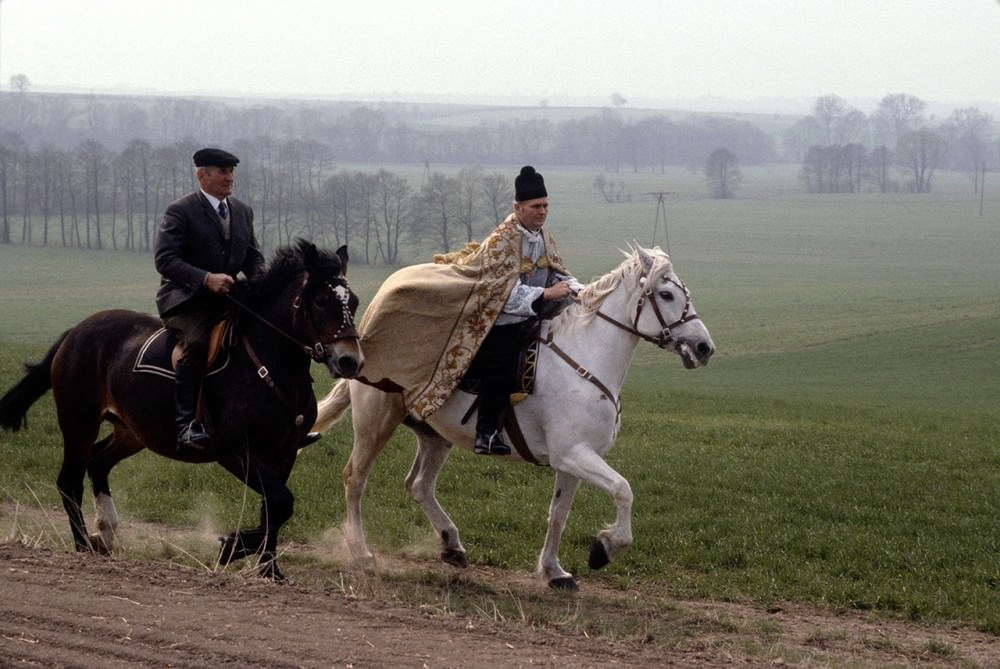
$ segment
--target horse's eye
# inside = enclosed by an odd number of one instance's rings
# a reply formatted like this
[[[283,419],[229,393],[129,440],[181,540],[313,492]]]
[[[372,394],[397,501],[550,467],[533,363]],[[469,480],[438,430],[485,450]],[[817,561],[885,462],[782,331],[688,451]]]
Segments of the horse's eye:
[[[325,291],[320,291],[316,293],[314,298],[314,302],[318,307],[322,308],[326,308],[329,301],[329,294]]]
[[[668,291],[663,291],[659,293],[661,299],[667,302],[671,302],[675,299],[673,293]]]

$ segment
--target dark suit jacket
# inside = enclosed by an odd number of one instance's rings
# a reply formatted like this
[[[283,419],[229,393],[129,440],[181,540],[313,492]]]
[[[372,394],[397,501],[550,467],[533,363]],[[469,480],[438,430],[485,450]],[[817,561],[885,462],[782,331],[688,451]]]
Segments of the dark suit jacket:
[[[208,200],[199,190],[169,205],[160,224],[155,251],[155,266],[162,279],[156,298],[157,309],[161,316],[167,315],[200,292],[209,290],[203,284],[208,273],[225,273],[235,278],[239,272],[252,279],[263,271],[264,259],[259,249],[253,230],[253,209],[231,196],[227,200],[229,205],[230,237],[226,241],[221,221]]]

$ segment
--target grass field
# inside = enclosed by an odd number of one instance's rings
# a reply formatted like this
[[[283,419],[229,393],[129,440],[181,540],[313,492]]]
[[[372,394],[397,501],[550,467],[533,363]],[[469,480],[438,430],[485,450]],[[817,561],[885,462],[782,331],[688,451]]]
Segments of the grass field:
[[[599,575],[585,567],[589,538],[613,516],[610,501],[593,489],[581,488],[561,550],[565,567],[587,579],[603,578],[629,585],[655,580],[681,595],[761,603],[790,600],[874,610],[917,619],[958,621],[1000,634],[1000,195],[986,197],[984,217],[963,175],[939,174],[933,195],[805,195],[798,193],[794,169],[745,170],[745,182],[734,201],[707,200],[700,175],[684,172],[612,175],[626,183],[631,202],[607,205],[591,187],[594,174],[544,170],[554,205],[549,223],[571,268],[585,281],[617,266],[621,249],[631,240],[668,246],[719,349],[710,366],[693,372],[650,345],[640,345],[624,394],[623,431],[608,461],[629,479],[635,493],[634,546]],[[0,246],[0,388],[19,379],[21,362],[38,357],[64,328],[101,307],[117,306],[151,310],[156,281],[149,256]],[[550,471],[457,454],[443,472],[438,496],[460,526],[472,561],[530,570],[541,545],[551,487]],[[180,525],[228,527],[246,513],[241,486],[213,467],[187,467],[143,453],[117,467],[112,480],[119,509],[128,516]],[[377,466],[365,497],[369,536],[376,551],[433,555],[437,549],[429,525],[401,487],[412,453],[409,436],[400,432]],[[61,449],[50,399],[32,409],[29,431],[0,435],[0,497],[24,505],[58,506],[54,485]],[[340,473],[350,447],[350,427],[344,423],[303,455],[292,479],[297,511],[282,538],[314,542],[343,518]],[[367,300],[389,269],[352,265],[349,275],[356,291]],[[651,195],[668,191],[666,234]],[[59,533],[68,536],[61,510],[52,512]],[[318,392],[330,386],[316,371]]]

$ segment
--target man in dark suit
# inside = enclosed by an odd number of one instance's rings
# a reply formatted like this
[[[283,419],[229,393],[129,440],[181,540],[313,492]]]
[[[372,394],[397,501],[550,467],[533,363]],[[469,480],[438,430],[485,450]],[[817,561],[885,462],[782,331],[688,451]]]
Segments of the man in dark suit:
[[[193,158],[200,189],[179,199],[168,206],[161,222],[155,250],[155,266],[162,279],[156,298],[157,309],[166,327],[174,333],[183,347],[183,353],[177,364],[175,391],[177,426],[177,448],[209,449],[212,437],[196,418],[197,401],[201,380],[205,370],[210,330],[227,314],[228,304],[222,296],[228,293],[241,272],[250,280],[262,273],[265,264],[254,234],[252,207],[232,197],[237,157],[221,149],[205,148],[194,153]]]

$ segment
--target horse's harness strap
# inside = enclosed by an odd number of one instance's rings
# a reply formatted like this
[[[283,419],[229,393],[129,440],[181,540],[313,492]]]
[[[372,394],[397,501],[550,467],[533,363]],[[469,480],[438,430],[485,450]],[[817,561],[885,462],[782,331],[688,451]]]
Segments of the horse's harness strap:
[[[696,320],[701,320],[699,316],[691,311],[691,303],[689,291],[685,285],[669,278],[668,281],[678,286],[683,292],[685,296],[685,303],[680,317],[676,321],[667,324],[655,299],[646,299],[652,295],[648,292],[640,295],[636,305],[634,324],[630,326],[615,319],[605,314],[599,310],[595,312],[596,316],[629,333],[656,345],[660,348],[665,348],[675,341],[671,333],[671,329],[683,324]],[[638,323],[646,303],[650,304],[661,328],[659,335],[654,337],[638,331]]]
[[[539,466],[545,466],[545,464],[537,460],[532,453],[521,430],[514,411],[512,410],[508,412],[504,422],[504,426],[516,451],[526,461]]]
[[[241,340],[250,359],[257,369],[256,370],[257,376],[271,388],[293,416],[297,416],[299,412],[297,412],[281,389],[275,382],[268,369],[264,363],[260,360],[246,336],[242,336]]]
[[[600,390],[608,400],[615,404],[617,414],[620,416],[622,408],[620,398],[615,395],[612,391],[591,372],[577,362],[557,345],[554,342],[550,332],[548,336],[540,341],[547,346],[572,368],[579,376],[592,384]]]
[[[239,300],[226,293],[224,296],[260,322],[271,329],[275,332],[294,344],[307,355],[318,362],[324,362],[319,356],[321,349],[325,354],[325,350],[319,342],[314,347],[305,344],[296,339]]]

